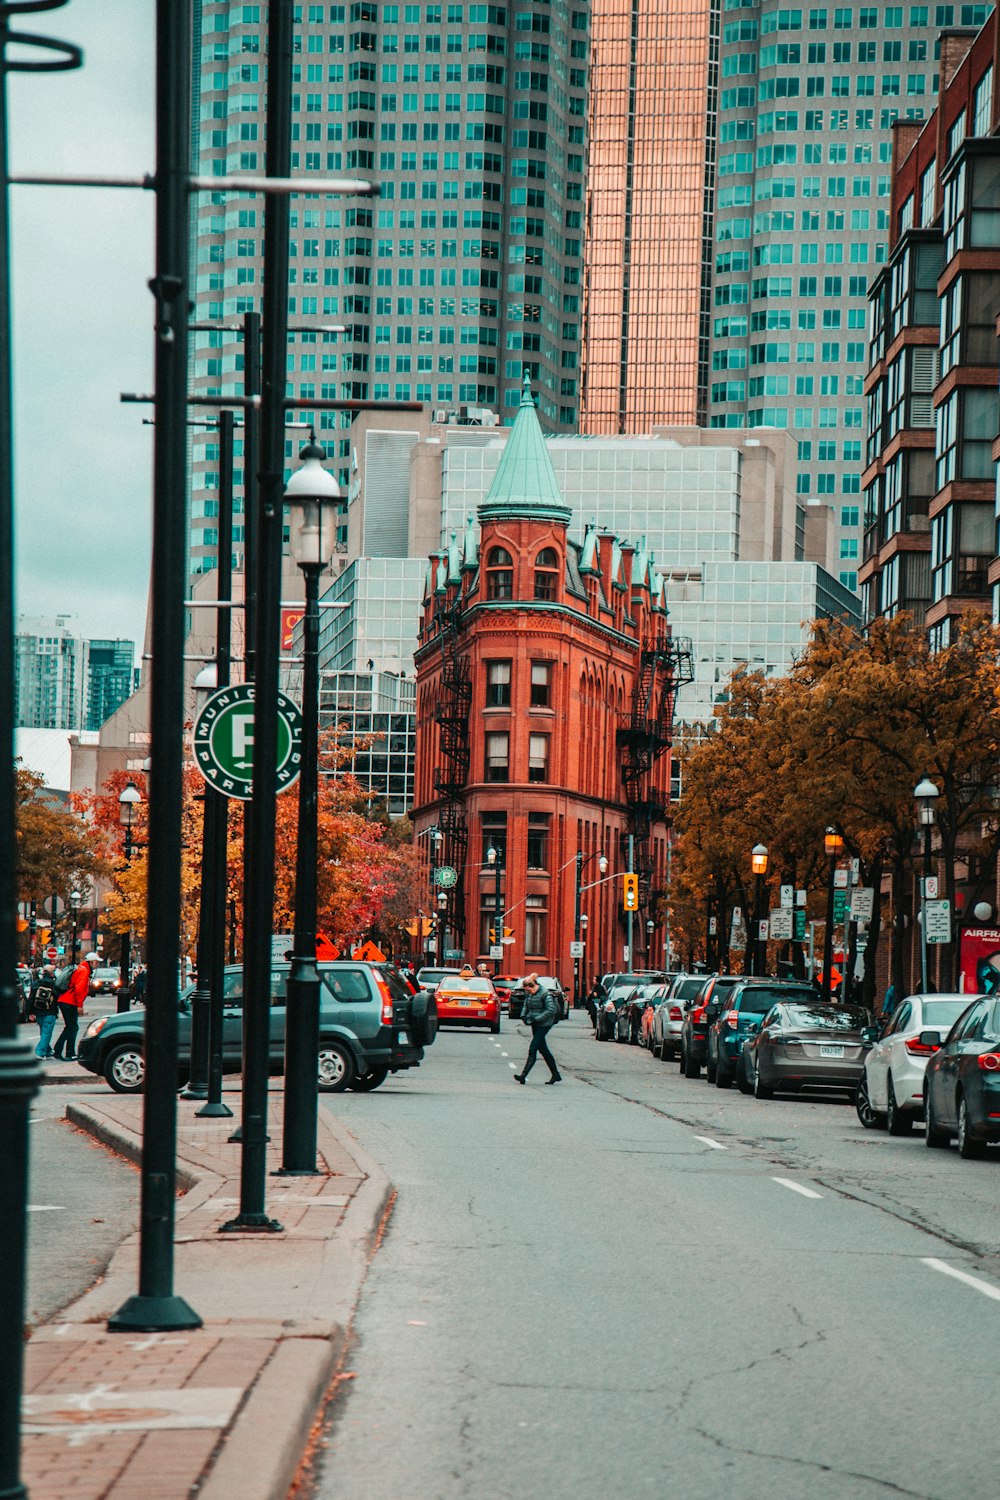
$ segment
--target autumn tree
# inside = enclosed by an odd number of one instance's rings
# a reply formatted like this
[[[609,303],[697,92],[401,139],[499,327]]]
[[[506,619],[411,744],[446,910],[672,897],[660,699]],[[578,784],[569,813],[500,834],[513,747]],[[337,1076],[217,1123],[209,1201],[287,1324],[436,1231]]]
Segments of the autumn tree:
[[[58,803],[46,789],[44,778],[18,764],[15,768],[17,861],[17,896],[20,901],[39,901],[55,894],[67,905],[71,891],[88,885],[107,872],[102,849],[94,844],[84,820],[75,809]]]

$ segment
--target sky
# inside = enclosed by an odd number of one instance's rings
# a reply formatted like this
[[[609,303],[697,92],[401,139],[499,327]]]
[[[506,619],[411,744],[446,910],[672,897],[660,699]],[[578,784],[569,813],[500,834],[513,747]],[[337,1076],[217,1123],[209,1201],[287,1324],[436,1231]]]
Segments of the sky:
[[[81,636],[131,638],[142,649],[149,577],[152,427],[142,425],[151,408],[119,404],[119,392],[152,390],[152,298],[145,283],[153,273],[154,194],[144,191],[12,186],[11,199],[14,351],[16,610],[26,615],[74,614]],[[32,15],[27,29],[76,43],[84,48],[84,66],[73,73],[10,74],[8,110],[11,173],[138,175],[155,169],[154,104],[154,5],[151,0],[71,0],[62,10]]]

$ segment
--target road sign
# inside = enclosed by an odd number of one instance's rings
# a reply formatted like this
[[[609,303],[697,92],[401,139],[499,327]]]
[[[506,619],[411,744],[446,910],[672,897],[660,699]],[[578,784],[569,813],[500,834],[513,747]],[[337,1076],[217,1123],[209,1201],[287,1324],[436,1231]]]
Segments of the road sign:
[[[839,890],[835,889],[834,893],[833,910],[834,923],[840,923],[845,920],[847,911],[847,899],[848,893],[846,889]]]
[[[583,941],[571,941],[569,945],[569,955],[571,959],[580,959],[584,957],[585,949],[585,945]]]
[[[712,915],[708,920],[708,929],[710,937],[718,934],[718,918]]]
[[[804,940],[806,929],[806,912],[804,907],[797,907],[794,913],[794,940]]]
[[[453,867],[447,866],[440,866],[434,870],[434,883],[439,887],[447,889],[454,887],[456,885],[458,877],[457,872]]]
[[[502,943],[500,944],[491,944],[489,950],[489,956],[491,960],[502,960],[504,955],[504,951]]]
[[[939,888],[938,877],[933,875],[924,876],[924,895],[926,900],[931,901],[938,899]]]
[[[772,909],[770,916],[770,937],[777,941],[791,940],[793,935],[794,912],[791,906]]]
[[[502,945],[512,945],[515,940],[513,936],[509,935],[505,935],[502,940]],[[505,934],[510,930],[505,929]]]
[[[59,951],[57,947],[53,946],[49,946],[46,950],[46,958],[50,961],[55,961],[59,956]]]
[[[437,947],[437,942],[436,937],[432,936],[426,940],[424,947],[426,951],[430,953],[436,953]]]
[[[465,955],[464,950],[456,949],[445,949],[444,954],[445,961],[452,960],[458,960],[463,959]]]
[[[769,921],[766,919],[759,919],[757,925],[757,929],[758,941],[767,943],[769,936]]]
[[[834,885],[835,889],[846,889],[848,885],[848,870],[844,867],[839,867],[834,870]]]
[[[851,894],[850,911],[851,919],[857,921],[868,922],[872,921],[874,906],[874,888],[864,887],[856,887]]]
[[[624,945],[622,950],[623,962],[629,962],[630,956],[630,949],[628,944]]]
[[[252,798],[255,684],[249,683],[221,689],[211,696],[200,713],[194,727],[193,744],[196,765],[207,782],[218,791],[229,798],[248,800]],[[288,789],[300,775],[302,720],[298,707],[283,692],[277,694],[277,768],[276,789],[279,793]]]
[[[784,884],[780,886],[780,908],[792,908],[794,903],[794,886]]]
[[[925,903],[924,914],[926,933],[927,944],[947,944],[951,942],[951,921],[950,902],[945,899]]]
[[[807,890],[804,888],[797,888],[795,895],[795,906],[801,908],[805,908],[807,904]]]

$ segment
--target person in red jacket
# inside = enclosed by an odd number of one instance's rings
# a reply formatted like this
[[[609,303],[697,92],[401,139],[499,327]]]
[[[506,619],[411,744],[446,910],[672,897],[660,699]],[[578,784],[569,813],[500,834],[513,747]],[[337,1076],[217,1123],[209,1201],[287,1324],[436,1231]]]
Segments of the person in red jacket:
[[[90,951],[72,973],[67,990],[59,997],[59,1009],[63,1023],[63,1029],[54,1045],[53,1054],[56,1059],[62,1060],[64,1055],[68,1062],[76,1059],[76,1041],[80,1016],[89,993],[91,976],[100,961],[99,954]]]

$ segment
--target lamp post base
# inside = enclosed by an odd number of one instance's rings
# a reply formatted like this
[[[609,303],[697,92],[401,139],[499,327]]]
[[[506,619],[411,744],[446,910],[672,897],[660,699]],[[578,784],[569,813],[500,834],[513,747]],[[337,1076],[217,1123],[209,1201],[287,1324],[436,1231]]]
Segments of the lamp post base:
[[[203,1327],[202,1320],[180,1296],[154,1297],[140,1294],[129,1298],[107,1322],[107,1329],[111,1332],[151,1332],[193,1330]]]
[[[221,1101],[208,1101],[201,1110],[196,1111],[196,1118],[231,1118],[234,1112]]]
[[[317,1168],[290,1168],[282,1167],[272,1171],[271,1175],[280,1176],[297,1177],[328,1176],[326,1172]]]
[[[278,1221],[262,1213],[242,1214],[220,1226],[219,1233],[235,1233],[239,1232],[260,1233],[279,1233],[284,1232],[284,1226]]]
[[[180,1091],[178,1097],[184,1100],[207,1100],[208,1096],[208,1088],[190,1084]]]

